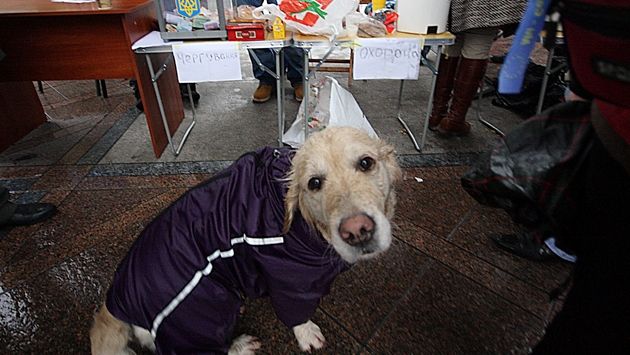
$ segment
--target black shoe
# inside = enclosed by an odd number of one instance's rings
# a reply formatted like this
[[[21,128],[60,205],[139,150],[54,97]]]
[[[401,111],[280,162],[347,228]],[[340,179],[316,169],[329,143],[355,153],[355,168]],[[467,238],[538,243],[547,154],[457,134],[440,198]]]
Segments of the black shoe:
[[[194,105],[198,103],[200,99],[200,95],[196,90],[196,86],[195,82],[190,84],[178,84],[180,85],[180,93],[183,100],[189,100],[189,98],[188,85],[190,85],[190,89]]]
[[[135,105],[138,110],[143,111],[144,111],[143,103],[142,100],[137,100],[136,104]]]
[[[31,203],[27,204],[17,204],[15,211],[8,221],[5,224],[9,226],[25,226],[43,222],[52,216],[56,211],[56,206],[49,203]]]
[[[129,82],[130,87],[133,89],[135,98],[137,100],[135,105],[140,111],[144,111],[143,104],[141,98],[141,97],[137,83],[137,81],[135,78],[131,78]]]
[[[538,243],[532,234],[495,234],[490,237],[500,248],[506,251],[518,256],[534,261],[542,262],[543,261],[553,261],[562,260],[544,243]]]

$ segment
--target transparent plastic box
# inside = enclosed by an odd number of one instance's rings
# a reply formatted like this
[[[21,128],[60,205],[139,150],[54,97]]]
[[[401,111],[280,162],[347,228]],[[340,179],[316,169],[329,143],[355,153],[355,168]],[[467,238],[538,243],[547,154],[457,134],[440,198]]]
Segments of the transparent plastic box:
[[[172,40],[199,39],[227,39],[226,23],[235,17],[236,4],[236,0],[154,0],[161,34],[161,36],[165,41]]]

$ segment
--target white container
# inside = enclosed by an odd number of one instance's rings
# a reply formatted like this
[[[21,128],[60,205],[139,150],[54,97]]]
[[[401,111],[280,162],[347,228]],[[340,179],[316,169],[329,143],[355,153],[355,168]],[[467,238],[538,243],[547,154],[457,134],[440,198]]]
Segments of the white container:
[[[397,31],[415,34],[432,34],[445,32],[448,17],[450,9],[450,0],[396,0],[396,10],[399,16],[397,22]]]

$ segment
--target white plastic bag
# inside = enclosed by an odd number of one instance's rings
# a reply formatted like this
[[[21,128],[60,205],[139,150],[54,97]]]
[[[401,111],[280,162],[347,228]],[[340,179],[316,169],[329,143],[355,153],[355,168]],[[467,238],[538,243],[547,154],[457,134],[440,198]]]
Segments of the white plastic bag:
[[[284,22],[287,29],[302,32],[300,33],[311,35],[321,35],[331,38],[336,34],[341,34],[343,30],[343,18],[348,14],[356,11],[359,5],[360,0],[279,0],[279,5],[271,4],[264,5],[255,9],[252,14],[255,18],[262,19],[267,19],[273,21],[276,17],[280,17]]]
[[[351,126],[363,129],[368,132],[371,136],[377,137],[376,133],[368,121],[352,94],[345,89],[332,77],[326,76],[319,79],[313,78],[308,91],[309,98],[308,117],[308,134],[322,130],[330,126]],[[287,132],[283,134],[283,142],[295,148],[301,147],[305,139],[305,118],[304,111],[305,99],[300,106],[296,119]]]

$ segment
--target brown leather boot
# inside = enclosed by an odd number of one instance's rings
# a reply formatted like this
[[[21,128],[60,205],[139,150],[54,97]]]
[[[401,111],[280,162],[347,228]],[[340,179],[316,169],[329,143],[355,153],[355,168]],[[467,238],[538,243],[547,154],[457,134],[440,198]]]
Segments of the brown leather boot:
[[[466,122],[466,114],[471,103],[477,93],[480,83],[483,78],[488,60],[483,60],[469,59],[462,57],[460,61],[458,71],[455,79],[452,102],[447,117],[442,120],[437,128],[440,133],[445,135],[454,133],[460,136],[466,136],[470,131],[470,124]]]
[[[265,102],[269,100],[273,91],[273,86],[264,84],[259,84],[259,85],[253,96],[253,102],[256,103],[261,103]]]
[[[293,86],[294,90],[294,96],[297,102],[302,102],[303,98],[303,85],[304,84],[300,83]]]
[[[454,80],[458,64],[460,57],[452,57],[442,54],[440,60],[440,61],[432,105],[432,109],[429,121],[429,129],[434,130],[436,129],[442,119],[445,118],[448,110],[448,104],[451,98],[451,94],[453,87]]]

